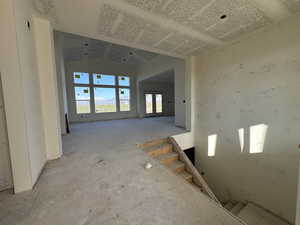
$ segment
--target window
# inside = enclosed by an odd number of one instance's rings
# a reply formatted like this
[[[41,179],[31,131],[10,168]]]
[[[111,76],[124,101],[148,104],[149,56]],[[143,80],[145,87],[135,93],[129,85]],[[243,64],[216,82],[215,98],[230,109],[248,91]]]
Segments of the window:
[[[82,72],[73,72],[73,83],[75,99],[76,114],[103,113],[126,112],[131,110],[130,100],[131,101],[130,77],[126,76],[105,75],[100,73],[95,73],[91,74]],[[119,107],[117,107],[117,102],[119,102]]]
[[[86,73],[75,72],[73,76],[74,82],[76,84],[89,84],[89,75],[90,74]]]
[[[153,113],[153,99],[152,94],[147,94],[145,95],[146,103],[146,114],[150,114]]]
[[[90,91],[89,87],[75,87],[74,89],[75,93],[76,109],[77,113],[80,114],[90,113],[91,112],[90,105]]]
[[[120,106],[120,111],[130,111],[130,89],[126,88],[120,88],[119,90]]]
[[[114,86],[115,84],[115,76],[111,75],[94,74],[93,73],[93,77],[94,85],[109,85]]]
[[[95,105],[95,112],[98,113],[103,113],[116,112],[116,89],[114,88],[100,88],[96,87],[95,89],[94,87]]]
[[[118,82],[119,86],[130,86],[130,78],[126,76],[119,76]]]
[[[208,157],[214,157],[215,155],[216,149],[217,139],[217,135],[216,134],[208,136]]]
[[[156,100],[156,113],[162,113],[163,112],[162,109],[162,94],[156,94],[155,98]]]
[[[259,125],[251,126],[250,129],[250,152],[251,154],[262,153],[264,149],[264,146],[267,132],[268,126],[264,124],[257,124]]]

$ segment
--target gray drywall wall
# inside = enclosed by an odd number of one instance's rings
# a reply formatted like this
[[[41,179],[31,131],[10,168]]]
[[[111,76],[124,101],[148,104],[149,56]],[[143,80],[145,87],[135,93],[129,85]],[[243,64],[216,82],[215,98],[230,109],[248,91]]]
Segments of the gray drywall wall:
[[[115,63],[101,59],[87,59],[81,61],[67,62],[65,63],[66,71],[67,96],[68,102],[68,109],[70,122],[80,122],[95,121],[104,120],[119,119],[132,118],[137,117],[137,110],[136,87],[136,70],[133,68],[124,64]],[[130,76],[131,86],[131,111],[129,112],[101,113],[83,114],[76,114],[76,110],[74,98],[73,81],[73,72],[81,72],[96,73],[112,75],[125,75]]]
[[[54,32],[54,40],[55,54],[56,66],[57,80],[58,94],[59,104],[60,116],[61,130],[61,134],[65,134],[67,133],[66,126],[65,114],[68,114],[67,98],[66,85],[65,67],[65,63],[63,53],[63,47],[62,49],[63,42],[62,37],[58,32]]]
[[[299,17],[294,17],[289,20],[257,32],[245,37],[240,41],[224,48],[200,55],[195,59],[196,69],[194,92],[195,98],[195,130],[196,158],[197,166],[200,170],[205,172],[205,178],[220,200],[252,201],[270,210],[274,213],[294,223],[296,211],[297,187],[299,155],[300,100],[300,34]],[[268,126],[263,153],[249,154],[249,127],[259,124],[264,124]],[[208,135],[218,134],[215,157],[208,157]],[[241,152],[238,129],[245,128],[245,146],[243,152]]]
[[[140,81],[156,75],[161,74],[167,71],[173,70],[175,79],[175,125],[186,128],[187,127],[187,122],[189,121],[186,117],[186,110],[186,103],[185,83],[186,71],[185,60],[171,57],[165,56],[160,55],[151,61],[143,65],[138,68],[138,81]]]
[[[174,83],[154,82],[147,82],[146,80],[139,83],[139,92],[140,98],[139,96],[140,117],[144,117],[146,116],[145,109],[145,93],[161,93],[163,96],[163,112],[162,116],[174,116],[175,114],[175,106],[174,102],[175,98],[174,93]]]

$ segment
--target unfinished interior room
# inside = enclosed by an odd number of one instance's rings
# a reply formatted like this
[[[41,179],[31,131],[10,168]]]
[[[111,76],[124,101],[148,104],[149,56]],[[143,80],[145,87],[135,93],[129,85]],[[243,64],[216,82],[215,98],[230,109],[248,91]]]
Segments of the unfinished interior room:
[[[0,0],[0,225],[300,225],[300,131],[300,0],[294,0]]]

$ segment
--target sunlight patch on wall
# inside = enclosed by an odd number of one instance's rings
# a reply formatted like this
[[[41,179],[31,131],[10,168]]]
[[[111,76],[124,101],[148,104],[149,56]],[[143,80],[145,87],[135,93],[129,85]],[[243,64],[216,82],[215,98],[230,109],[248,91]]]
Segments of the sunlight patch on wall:
[[[244,150],[244,138],[245,132],[244,128],[240,128],[238,131],[239,137],[239,139],[241,151],[242,153]]]
[[[217,140],[217,134],[212,135],[208,136],[208,157],[214,157],[215,155]]]
[[[266,137],[268,126],[264,124],[258,124],[260,125],[255,125],[250,127],[250,153],[253,154],[258,153],[262,153],[264,149],[264,145]]]

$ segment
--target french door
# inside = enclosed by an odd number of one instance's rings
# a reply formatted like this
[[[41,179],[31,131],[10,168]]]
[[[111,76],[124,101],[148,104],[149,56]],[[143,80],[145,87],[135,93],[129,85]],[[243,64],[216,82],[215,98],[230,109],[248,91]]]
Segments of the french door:
[[[163,95],[160,93],[145,93],[145,112],[146,116],[159,116],[163,114]]]

